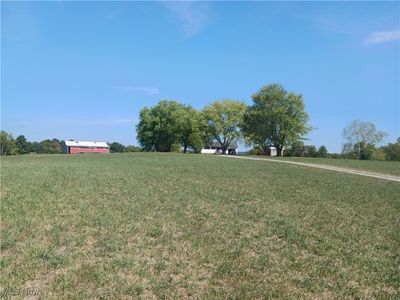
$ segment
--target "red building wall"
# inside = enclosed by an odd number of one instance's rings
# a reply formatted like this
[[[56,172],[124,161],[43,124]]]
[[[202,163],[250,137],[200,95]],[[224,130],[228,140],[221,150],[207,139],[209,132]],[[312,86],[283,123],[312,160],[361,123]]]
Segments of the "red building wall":
[[[80,147],[76,147],[70,146],[69,149],[69,154],[73,154],[88,153],[109,153],[109,148],[92,148]]]

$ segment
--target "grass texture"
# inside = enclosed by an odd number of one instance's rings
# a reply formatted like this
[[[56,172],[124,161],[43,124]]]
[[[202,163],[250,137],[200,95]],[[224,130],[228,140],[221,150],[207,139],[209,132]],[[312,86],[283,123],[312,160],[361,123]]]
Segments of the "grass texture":
[[[44,298],[70,299],[95,298],[161,298],[221,298],[282,298],[287,299],[310,298],[395,298],[400,296],[400,184],[382,180],[316,169],[256,161],[225,159],[214,156],[153,153],[129,153],[101,155],[33,155],[3,158],[1,169],[1,270],[0,287],[4,289],[38,289]]]

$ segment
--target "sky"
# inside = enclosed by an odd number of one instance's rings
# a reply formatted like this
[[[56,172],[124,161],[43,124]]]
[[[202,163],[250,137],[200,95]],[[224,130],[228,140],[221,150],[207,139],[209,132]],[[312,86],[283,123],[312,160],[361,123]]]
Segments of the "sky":
[[[32,141],[38,141],[48,138],[91,140],[137,144],[135,129],[141,108],[151,106],[164,99],[175,100],[200,109],[216,100],[231,99],[252,103],[252,95],[265,85],[278,82],[291,92],[302,94],[313,131],[307,135],[306,144],[325,145],[330,152],[340,152],[343,141],[341,133],[344,127],[354,119],[373,122],[378,129],[389,133],[384,142],[393,142],[400,134],[400,2],[116,2],[11,2],[1,1],[1,128],[17,136],[22,134]]]

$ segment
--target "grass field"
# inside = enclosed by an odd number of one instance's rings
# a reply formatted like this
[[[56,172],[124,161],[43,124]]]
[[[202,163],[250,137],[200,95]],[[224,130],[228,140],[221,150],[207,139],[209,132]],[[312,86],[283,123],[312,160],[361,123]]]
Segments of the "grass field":
[[[350,168],[354,169],[380,173],[385,174],[397,175],[400,176],[400,162],[394,161],[377,161],[365,160],[343,159],[322,158],[300,157],[275,157],[272,159],[278,159],[292,161],[308,163],[322,164],[335,166],[340,167]],[[257,157],[264,157],[262,156],[254,156]]]
[[[132,153],[101,155],[44,155],[7,157],[2,159],[1,178],[1,272],[0,287],[5,288],[36,288],[48,298],[283,298],[400,298],[400,184],[377,179],[295,166],[244,160],[231,160],[213,156],[173,154]]]

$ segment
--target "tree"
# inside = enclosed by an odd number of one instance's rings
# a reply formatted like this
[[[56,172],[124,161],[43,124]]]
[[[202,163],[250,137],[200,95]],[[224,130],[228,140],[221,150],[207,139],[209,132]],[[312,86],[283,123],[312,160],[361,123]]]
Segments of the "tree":
[[[325,158],[329,155],[328,154],[327,148],[323,145],[321,145],[317,151],[317,157],[320,157]]]
[[[390,143],[382,148],[384,151],[386,155],[387,160],[394,161],[400,161],[400,136],[395,143]]]
[[[241,137],[240,126],[242,122],[243,116],[246,109],[246,105],[242,102],[234,100],[223,100],[221,101],[216,101],[210,105],[204,108],[203,113],[208,126],[208,131],[212,137],[221,145],[223,153],[227,153],[226,152],[229,146],[232,142]]]
[[[301,139],[303,135],[312,129],[307,125],[309,117],[304,108],[304,102],[301,94],[288,93],[281,85],[275,83],[266,86],[260,89],[260,91],[252,96],[253,100],[253,104],[247,110],[244,116],[244,120],[242,129],[246,139],[249,143],[261,146],[266,152],[269,146],[277,147],[277,155],[281,156],[283,147]]]
[[[286,156],[299,157],[303,157],[305,154],[305,146],[303,142],[301,141],[295,141],[285,150],[284,155]]]
[[[183,148],[183,152],[186,153],[189,148],[191,148],[196,152],[200,150],[202,146],[202,134],[201,132],[204,127],[204,122],[202,117],[200,113],[190,106],[188,105],[186,106],[182,106],[180,111],[177,117],[177,126],[179,141]]]
[[[156,106],[149,108],[145,107],[140,112],[140,120],[137,126],[137,138],[140,145],[147,151],[158,151],[165,152],[174,151],[182,140],[182,133],[181,129],[183,121],[180,118],[186,108],[182,105],[175,101],[162,100]]]
[[[0,134],[0,154],[1,156],[6,155],[13,155],[17,154],[18,148],[11,134],[10,134],[5,131],[1,131]]]
[[[20,135],[16,138],[15,142],[18,148],[18,153],[21,154],[26,154],[30,152],[31,150],[30,148],[30,144],[27,140],[24,135]]]
[[[40,146],[39,151],[38,153],[49,154],[58,154],[62,153],[61,141],[55,138],[51,139],[47,139],[40,142]]]
[[[308,145],[306,146],[305,147],[305,153],[307,157],[316,157],[317,155],[317,150],[315,146],[313,145]]]
[[[380,148],[374,148],[370,157],[371,160],[383,161],[387,160],[387,157],[385,152],[384,149]]]
[[[41,143],[37,142],[32,142],[30,146],[31,147],[30,151],[36,153],[41,154],[39,153],[43,153],[42,147]]]
[[[387,134],[382,131],[378,131],[375,126],[372,122],[366,122],[358,120],[354,120],[344,128],[342,134],[345,141],[345,145],[343,148],[343,153],[347,154],[351,148],[356,151],[356,157],[359,159],[365,159],[368,157],[367,152],[371,150],[371,147],[375,147],[376,145],[380,143]]]
[[[342,147],[342,156],[348,159],[355,159],[359,158],[359,154],[354,151],[354,145],[353,145],[350,143],[344,143]]]
[[[372,159],[373,155],[374,152],[376,148],[371,144],[365,144],[362,142],[358,142],[360,143],[355,144],[353,150],[356,154],[358,153],[358,149],[362,149],[361,150],[359,153],[359,157],[357,157],[361,160],[368,160]]]
[[[197,152],[201,152],[200,151],[203,146],[210,145],[213,143],[214,139],[212,129],[209,125],[205,114],[204,111],[200,111],[198,115],[198,125],[200,132],[200,136],[201,146],[199,149],[195,149],[196,151]]]
[[[114,153],[119,153],[124,152],[125,148],[125,146],[117,142],[114,142],[109,145],[110,147],[110,151]]]

